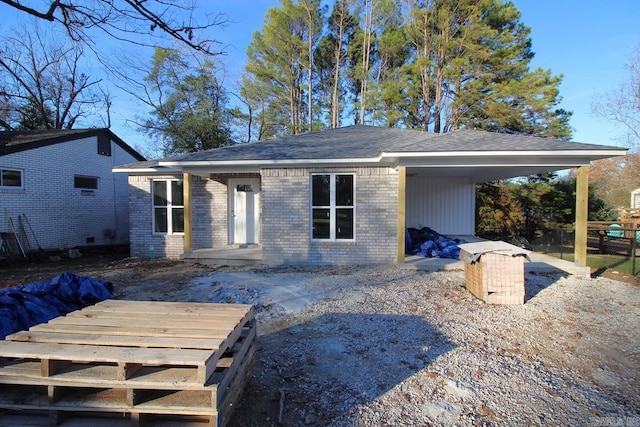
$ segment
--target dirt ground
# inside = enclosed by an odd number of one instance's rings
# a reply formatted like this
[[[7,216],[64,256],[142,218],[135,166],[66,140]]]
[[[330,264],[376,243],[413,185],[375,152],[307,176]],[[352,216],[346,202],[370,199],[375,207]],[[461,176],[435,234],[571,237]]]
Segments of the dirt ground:
[[[250,302],[258,305],[257,361],[249,383],[229,425],[234,426],[261,426],[480,425],[542,425],[640,426],[640,288],[636,279],[609,272],[592,280],[541,274],[527,276],[527,303],[522,306],[487,306],[464,290],[464,275],[460,272],[423,273],[399,267],[363,267],[324,269],[211,268],[177,261],[132,259],[122,252],[104,252],[77,258],[0,268],[0,288],[47,280],[65,271],[110,280],[115,286],[114,298],[123,299],[216,302]],[[288,305],[282,300],[264,300],[266,293],[255,283],[297,284],[311,296],[304,304]]]

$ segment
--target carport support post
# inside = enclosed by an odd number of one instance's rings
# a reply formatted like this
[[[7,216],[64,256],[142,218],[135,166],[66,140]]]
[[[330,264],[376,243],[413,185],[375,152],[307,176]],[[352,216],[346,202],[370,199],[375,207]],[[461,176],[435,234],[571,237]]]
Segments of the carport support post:
[[[589,185],[588,181],[589,173],[589,166],[580,166],[577,171],[576,192],[576,210],[575,233],[574,256],[574,264],[582,267],[586,267],[587,253],[587,231],[588,209],[588,192]]]
[[[405,219],[406,211],[406,167],[398,167],[398,220],[397,240],[398,244],[397,255],[397,263],[405,263],[405,239],[406,217]]]
[[[183,252],[186,253],[191,251],[192,245],[192,237],[191,204],[191,179],[192,175],[189,173],[183,173],[183,182],[184,216],[184,231]]]

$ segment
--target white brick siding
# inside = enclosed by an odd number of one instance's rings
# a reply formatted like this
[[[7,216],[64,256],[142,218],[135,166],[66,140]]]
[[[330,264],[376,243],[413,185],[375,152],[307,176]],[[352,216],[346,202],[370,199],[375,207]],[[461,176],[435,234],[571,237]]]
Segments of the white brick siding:
[[[397,173],[392,168],[379,168],[263,169],[261,179],[261,202],[263,262],[270,265],[291,264],[361,264],[394,263],[397,258],[397,219],[398,187]],[[356,237],[355,242],[312,242],[310,238],[310,189],[311,175],[315,172],[338,173],[355,173],[356,200],[355,213]],[[228,245],[228,200],[227,183],[229,178],[256,177],[249,174],[212,175],[209,179],[192,176],[192,249],[223,247]],[[129,176],[131,213],[131,256],[149,257],[152,245],[156,257],[179,258],[183,251],[183,235],[156,235],[152,234],[151,201],[151,179],[179,179],[183,175]]]
[[[361,264],[394,263],[397,258],[397,227],[398,181],[396,172],[390,168],[375,167],[369,168],[280,169],[264,169],[262,174],[263,244],[263,261],[268,265],[289,264]],[[340,173],[356,173],[356,211],[355,215],[356,237],[355,242],[315,242],[310,239],[311,228],[310,221],[310,187],[311,175],[315,172]]]
[[[18,218],[20,214],[26,215],[42,249],[56,249],[92,245],[127,244],[129,240],[128,219],[129,213],[127,175],[111,173],[111,169],[117,165],[135,162],[135,158],[112,141],[112,156],[106,156],[97,154],[97,137],[89,137],[0,156],[0,168],[13,168],[22,170],[24,188],[19,190],[0,189],[0,205],[3,209],[0,216],[0,231],[11,232],[4,210],[7,207],[15,225],[19,227]],[[82,190],[74,187],[74,175],[98,177],[98,189],[92,191],[93,195],[82,195]],[[35,240],[25,223],[31,246],[37,248]],[[115,234],[113,240],[104,235],[106,230],[112,230]]]

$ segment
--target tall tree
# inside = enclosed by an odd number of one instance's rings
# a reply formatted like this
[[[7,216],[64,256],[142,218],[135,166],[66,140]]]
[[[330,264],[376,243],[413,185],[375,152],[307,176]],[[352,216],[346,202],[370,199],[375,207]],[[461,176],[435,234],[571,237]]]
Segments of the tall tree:
[[[83,61],[83,47],[76,45],[66,45],[52,41],[53,37],[41,34],[37,27],[35,31],[24,31],[21,37],[6,37],[0,49],[0,100],[0,126],[6,130],[21,129],[71,129],[84,120],[83,125],[104,125],[104,117],[101,117],[109,102],[109,94],[99,90],[100,79],[92,78]]]
[[[305,31],[304,22],[301,18],[299,6],[290,0],[281,0],[281,8],[274,7],[267,10],[265,21],[262,31],[254,32],[253,39],[247,49],[248,61],[246,67],[246,72],[254,77],[257,82],[264,83],[263,87],[275,101],[267,105],[272,111],[267,115],[277,121],[272,125],[276,129],[288,122],[288,133],[297,134],[302,132],[301,122],[304,105],[302,82],[304,65],[307,57],[307,47],[304,41]]]
[[[207,39],[200,39],[200,35],[213,28],[227,23],[226,16],[220,14],[210,17],[204,22],[195,22],[194,16],[203,17],[203,13],[196,13],[195,3],[186,3],[158,0],[52,0],[41,5],[32,7],[19,0],[1,0],[0,4],[5,4],[5,12],[12,8],[43,21],[53,22],[61,25],[72,39],[94,45],[91,32],[95,28],[117,40],[137,44],[156,45],[152,40],[145,42],[147,36],[164,35],[197,51],[210,54],[220,54],[219,50],[215,47],[219,42]]]
[[[139,119],[138,124],[141,130],[163,142],[164,156],[205,150],[232,144],[230,125],[231,119],[228,104],[228,98],[223,82],[218,79],[216,65],[208,59],[203,60],[185,55],[179,51],[171,49],[156,48],[151,67],[143,82],[139,84],[137,90],[129,92],[151,109],[149,117]]]
[[[352,0],[337,0],[328,19],[327,33],[321,40],[317,48],[314,60],[319,79],[320,104],[328,107],[328,128],[335,128],[340,127],[343,111],[346,103],[344,86],[346,61],[348,57],[348,49],[353,41],[355,34],[355,16],[351,13]]]
[[[550,71],[528,69],[533,55],[531,51],[530,29],[520,22],[520,13],[512,3],[495,0],[435,0],[429,1],[405,0],[407,34],[414,48],[414,81],[419,82],[420,98],[416,103],[422,107],[414,113],[413,121],[435,132],[445,132],[465,126],[495,131],[567,138],[571,133],[567,122],[571,114],[557,107],[560,101],[558,89],[562,77],[552,77]]]

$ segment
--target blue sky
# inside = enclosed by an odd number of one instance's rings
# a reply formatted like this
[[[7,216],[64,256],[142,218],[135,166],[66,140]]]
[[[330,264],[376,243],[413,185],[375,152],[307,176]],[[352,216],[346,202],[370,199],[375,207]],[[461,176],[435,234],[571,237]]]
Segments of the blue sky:
[[[521,21],[532,29],[532,49],[536,53],[531,66],[551,70],[554,75],[562,74],[564,78],[559,92],[563,98],[562,107],[574,113],[570,123],[574,129],[573,140],[589,143],[622,146],[623,128],[596,117],[591,112],[591,104],[596,97],[611,90],[628,79],[628,72],[624,67],[635,48],[640,48],[640,0],[549,0],[513,0],[522,15]],[[206,5],[206,12],[226,12],[231,22],[223,28],[216,29],[210,36],[222,41],[227,54],[223,59],[231,75],[241,69],[245,59],[245,51],[254,31],[261,29],[265,12],[270,7],[279,5],[279,0],[238,0],[216,1],[200,0],[200,5]],[[125,124],[125,117],[133,112],[131,101],[122,95],[117,95],[113,107],[112,130],[132,145],[143,146],[145,137]],[[0,6],[0,12],[5,18],[0,19],[0,29],[5,30],[7,25],[6,7]]]

